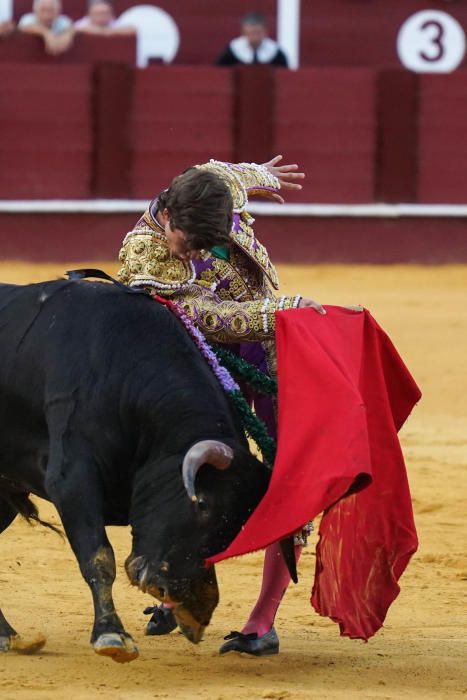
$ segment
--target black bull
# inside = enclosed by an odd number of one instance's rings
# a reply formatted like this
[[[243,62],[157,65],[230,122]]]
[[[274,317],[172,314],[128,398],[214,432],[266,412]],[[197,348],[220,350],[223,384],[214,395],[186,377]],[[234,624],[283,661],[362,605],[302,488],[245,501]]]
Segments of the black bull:
[[[132,551],[125,564],[131,583],[174,606],[175,618],[190,641],[198,642],[219,600],[214,568],[204,567],[205,558],[224,549],[234,538],[267,489],[268,471],[251,453],[221,387],[191,339],[171,312],[145,295],[136,295],[109,284],[62,280],[26,286],[0,285],[0,532],[6,529],[18,513],[37,521],[38,515],[29,493],[47,499],[56,506],[82,574],[92,593],[95,613],[91,641],[96,651],[120,661],[132,660],[139,651],[119,619],[111,596],[115,573],[115,558],[105,531],[105,525],[132,525]],[[0,612],[0,650],[13,649],[19,637]]]

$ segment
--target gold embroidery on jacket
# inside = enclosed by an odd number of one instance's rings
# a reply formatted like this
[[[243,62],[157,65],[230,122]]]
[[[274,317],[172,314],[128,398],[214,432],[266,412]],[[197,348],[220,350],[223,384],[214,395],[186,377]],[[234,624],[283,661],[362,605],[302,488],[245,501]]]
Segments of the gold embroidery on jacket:
[[[140,224],[126,236],[119,254],[119,259],[122,264],[117,277],[125,284],[131,285],[140,284],[147,284],[169,294],[194,282],[195,276],[193,265],[171,255],[165,235],[149,227],[145,224]]]

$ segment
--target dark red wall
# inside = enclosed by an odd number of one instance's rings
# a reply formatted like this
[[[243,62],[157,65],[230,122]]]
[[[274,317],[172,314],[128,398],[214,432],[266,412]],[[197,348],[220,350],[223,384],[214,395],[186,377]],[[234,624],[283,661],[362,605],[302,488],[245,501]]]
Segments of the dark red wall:
[[[303,190],[288,201],[357,203],[374,201],[437,202],[466,202],[467,160],[467,70],[444,76],[416,76],[401,69],[377,70],[349,68],[302,69],[295,72],[267,68],[226,70],[214,67],[153,67],[142,71],[124,64],[98,63],[91,66],[61,66],[0,64],[0,199],[119,197],[149,198],[168,184],[173,176],[190,165],[211,158],[263,162],[278,152],[288,161],[297,161],[308,176]]]
[[[50,197],[85,198],[90,196],[92,141],[92,97],[91,68],[83,66],[58,67],[0,64],[0,198],[46,198]]]
[[[45,52],[42,38],[19,33],[15,33],[6,39],[0,40],[0,65],[18,63],[56,65],[83,64],[89,65],[99,62],[125,63],[132,67],[136,62],[136,40],[134,36],[100,37],[89,35],[76,35],[71,48],[64,54],[53,56],[49,55]]]
[[[266,246],[274,262],[301,263],[408,263],[467,263],[467,237],[465,233],[465,218],[401,218],[397,219],[365,218],[278,217],[258,216],[255,226],[256,234]],[[3,259],[23,259],[35,261],[47,261],[82,262],[86,260],[116,260],[124,236],[134,225],[139,216],[134,214],[0,214],[0,243]]]
[[[225,160],[234,160],[233,101],[233,72],[212,68],[181,67],[163,68],[153,68],[135,71],[134,88],[129,127],[129,136],[132,156],[131,191],[134,197],[152,198],[156,192],[167,186],[175,175],[190,166],[213,157]]]
[[[421,202],[467,202],[467,71],[460,71],[450,75],[423,77],[420,82],[418,144],[418,197]]]
[[[372,201],[374,197],[374,174],[376,141],[375,74],[370,70],[303,69],[294,73],[282,71],[277,74],[273,151],[285,155],[288,161],[300,163],[307,175],[306,190],[287,199],[293,201],[335,202],[338,191],[340,203]]]
[[[303,65],[367,66],[376,67],[399,65],[396,49],[397,34],[404,21],[417,11],[432,9],[444,11],[456,18],[467,31],[467,2],[462,1],[431,0],[309,0],[303,0],[301,4],[301,61]]]

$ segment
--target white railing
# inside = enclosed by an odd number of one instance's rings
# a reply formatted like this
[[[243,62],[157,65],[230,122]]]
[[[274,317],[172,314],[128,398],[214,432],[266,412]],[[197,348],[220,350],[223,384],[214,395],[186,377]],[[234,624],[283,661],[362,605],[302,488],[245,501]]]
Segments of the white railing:
[[[251,202],[247,210],[253,214],[272,216],[303,217],[318,217],[387,218],[416,217],[463,218],[467,217],[467,204],[448,205],[444,204],[353,204],[288,204],[280,205],[275,203]],[[148,200],[98,199],[96,200],[0,200],[0,213],[21,214],[47,214],[109,214],[142,213],[148,205]]]

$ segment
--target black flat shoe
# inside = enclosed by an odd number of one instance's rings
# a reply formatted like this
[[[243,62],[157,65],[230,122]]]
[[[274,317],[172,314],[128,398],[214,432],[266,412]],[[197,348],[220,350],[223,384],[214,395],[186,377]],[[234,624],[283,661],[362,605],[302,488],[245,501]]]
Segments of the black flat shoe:
[[[225,637],[226,642],[220,647],[219,652],[222,655],[232,651],[250,654],[256,656],[265,656],[279,654],[279,639],[273,626],[271,630],[262,636],[258,636],[257,633],[245,634],[234,631]]]
[[[144,610],[144,614],[153,614],[146,627],[145,634],[150,636],[153,635],[165,635],[170,633],[177,627],[177,623],[171,609],[164,606],[165,605],[159,605],[161,606],[149,607]]]

